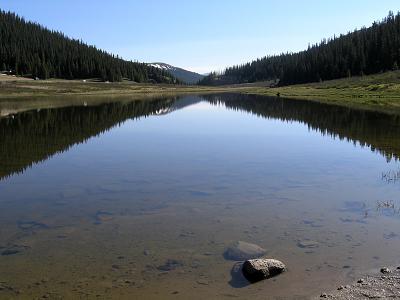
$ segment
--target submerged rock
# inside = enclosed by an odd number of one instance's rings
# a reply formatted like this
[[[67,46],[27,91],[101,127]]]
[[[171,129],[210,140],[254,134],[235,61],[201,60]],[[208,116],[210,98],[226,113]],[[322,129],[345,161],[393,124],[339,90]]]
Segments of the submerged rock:
[[[239,242],[236,242],[230,246],[225,250],[224,255],[225,259],[229,260],[240,261],[251,259],[253,259],[261,257],[266,254],[266,250],[259,246],[258,245],[245,242],[241,241],[237,241]]]
[[[253,283],[266,279],[273,277],[280,274],[286,270],[285,264],[278,260],[274,259],[251,259],[253,260],[248,260],[244,262],[242,269],[243,274],[247,280]]]
[[[43,223],[41,223],[34,221],[18,221],[18,227],[22,230],[31,230],[44,229],[48,229],[49,227],[49,226]]]
[[[12,245],[6,248],[2,248],[4,247],[0,248],[5,250],[0,250],[0,255],[3,256],[9,256],[17,254],[22,252],[28,249],[29,249],[29,247],[24,245]]]
[[[21,251],[14,249],[8,249],[1,252],[2,257],[3,256],[8,256],[16,254],[17,254]]]
[[[94,217],[95,219],[95,224],[101,224],[105,222],[107,222],[113,220],[113,213],[112,213],[105,211],[97,211]]]
[[[319,243],[315,241],[309,240],[301,240],[303,241],[298,241],[297,246],[301,248],[310,249],[317,248],[319,247]]]
[[[0,282],[0,291],[15,291],[13,287],[9,285],[8,285],[4,282]]]
[[[156,267],[159,271],[168,272],[180,267],[183,267],[183,263],[181,261],[173,259],[168,259],[164,264],[157,267]]]

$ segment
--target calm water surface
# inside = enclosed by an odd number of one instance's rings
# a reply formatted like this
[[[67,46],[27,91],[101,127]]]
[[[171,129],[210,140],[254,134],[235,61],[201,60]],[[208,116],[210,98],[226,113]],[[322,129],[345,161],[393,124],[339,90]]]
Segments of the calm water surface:
[[[129,299],[228,299],[233,297],[259,299],[270,297],[308,297],[332,289],[378,267],[399,263],[400,231],[400,165],[397,159],[400,154],[400,116],[356,110],[301,101],[234,95],[221,95],[105,104],[101,105],[37,110],[0,118],[0,288],[0,298],[39,298],[45,295],[51,298],[94,299],[124,298]],[[267,256],[282,260],[288,265],[288,273],[251,286],[231,270],[236,262],[224,260],[223,251],[229,244],[238,240],[254,243],[267,249]]]

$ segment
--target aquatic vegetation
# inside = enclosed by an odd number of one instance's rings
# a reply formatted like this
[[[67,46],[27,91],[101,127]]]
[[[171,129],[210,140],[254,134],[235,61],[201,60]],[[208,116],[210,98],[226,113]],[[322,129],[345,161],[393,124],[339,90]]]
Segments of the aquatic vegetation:
[[[385,172],[382,173],[382,180],[383,180],[389,183],[393,183],[396,182],[400,180],[400,169],[396,170],[392,170]]]
[[[384,215],[391,216],[396,215],[400,215],[400,206],[393,201],[391,200],[384,200],[382,201],[377,201],[377,204],[376,211]]]

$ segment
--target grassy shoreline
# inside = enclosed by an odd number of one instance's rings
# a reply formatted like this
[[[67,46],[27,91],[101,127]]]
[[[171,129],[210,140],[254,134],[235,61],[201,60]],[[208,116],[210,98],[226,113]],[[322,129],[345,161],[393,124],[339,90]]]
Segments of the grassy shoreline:
[[[25,102],[28,106],[30,101],[44,101],[43,99],[50,98],[54,99],[80,96],[84,97],[88,96],[89,101],[98,101],[96,97],[105,97],[110,99],[123,97],[131,100],[167,96],[175,96],[191,94],[224,93],[240,93],[270,96],[277,96],[294,99],[308,100],[350,107],[400,113],[400,70],[375,75],[347,78],[323,82],[289,86],[272,88],[266,83],[260,83],[215,87],[139,84],[124,82],[119,83],[87,82],[80,80],[56,80],[36,81],[24,78],[0,76],[0,103]]]
[[[35,81],[27,79],[3,80],[0,79],[0,101],[6,100],[55,96],[101,96],[105,95],[112,96],[128,96],[158,94],[178,94],[201,93],[225,91],[226,87],[217,88],[213,87],[187,86],[173,85],[138,84],[125,82],[117,83],[91,82],[84,82],[81,80],[51,80]]]
[[[400,112],[400,71],[394,71],[375,75],[346,78],[317,83],[304,84],[273,88],[252,86],[254,87],[244,93],[271,96],[275,96],[279,93],[281,97],[296,99],[308,100],[344,106],[361,108],[365,109],[382,110],[394,112]]]

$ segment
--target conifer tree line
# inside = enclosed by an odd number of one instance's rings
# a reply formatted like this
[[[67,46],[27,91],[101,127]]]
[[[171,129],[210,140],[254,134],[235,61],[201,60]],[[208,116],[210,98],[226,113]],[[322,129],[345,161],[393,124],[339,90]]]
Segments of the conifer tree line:
[[[166,110],[176,102],[176,97],[162,97],[147,101],[133,101],[128,103],[114,102],[91,106],[73,106],[29,111],[17,114],[7,118],[0,118],[0,137],[13,137],[2,139],[0,146],[0,179],[4,179],[13,174],[20,173],[34,164],[47,159],[55,154],[67,151],[71,146],[85,142],[92,137],[97,136],[130,119],[134,120],[147,117],[155,114],[161,110]]]
[[[265,96],[252,95],[226,94],[217,95],[209,95],[201,96],[211,103],[218,106],[222,105],[231,110],[249,112],[261,118],[274,119],[278,119],[284,122],[300,122],[307,125],[308,129],[316,131],[324,135],[328,135],[332,137],[357,143],[361,146],[371,148],[371,151],[379,153],[384,156],[389,161],[394,160],[399,161],[400,159],[400,127],[400,116],[395,114],[364,110],[354,109],[342,106],[313,102],[305,100],[294,100],[285,98],[271,97],[265,102]],[[392,143],[386,143],[389,139]]]
[[[27,21],[11,12],[6,12],[0,9],[0,71],[12,71],[13,74],[43,79],[51,78],[78,79],[99,78],[104,81],[116,82],[125,78],[137,82],[177,83],[176,79],[170,74],[164,70],[152,67],[146,64],[125,60],[77,40],[69,38],[60,32],[52,31],[36,23]]]
[[[216,85],[242,83],[273,80],[279,80],[279,85],[285,85],[314,82],[375,73],[398,69],[400,62],[400,12],[395,15],[390,11],[388,16],[379,22],[374,22],[371,27],[353,31],[345,35],[322,40],[319,44],[309,46],[307,50],[296,53],[289,53],[265,57],[246,64],[227,68],[222,74],[212,73],[198,83],[202,85]]]

